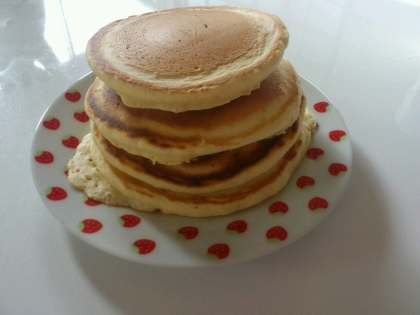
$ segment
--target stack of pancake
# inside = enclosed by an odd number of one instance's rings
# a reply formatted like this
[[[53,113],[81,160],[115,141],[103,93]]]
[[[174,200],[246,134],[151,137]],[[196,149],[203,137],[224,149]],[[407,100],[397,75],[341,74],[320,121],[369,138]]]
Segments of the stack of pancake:
[[[88,63],[97,77],[86,94],[85,109],[91,120],[91,133],[85,136],[69,163],[69,180],[76,187],[83,190],[89,197],[106,204],[130,207],[137,210],[150,212],[158,210],[164,213],[198,217],[224,215],[252,206],[279,192],[286,184],[308,148],[315,125],[313,117],[307,109],[299,78],[291,63],[282,56],[290,38],[286,28],[278,17],[255,10],[230,7],[190,7],[171,10],[158,11],[113,22],[100,30],[90,39],[87,48]]]

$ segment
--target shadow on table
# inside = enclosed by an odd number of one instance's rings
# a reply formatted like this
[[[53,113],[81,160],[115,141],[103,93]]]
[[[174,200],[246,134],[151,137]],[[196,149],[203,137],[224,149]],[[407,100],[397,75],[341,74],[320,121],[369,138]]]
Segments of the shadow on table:
[[[69,242],[80,265],[89,280],[114,308],[125,314],[276,314],[280,312],[284,314],[349,313],[362,313],[366,310],[373,311],[384,311],[398,293],[391,280],[381,278],[381,269],[390,240],[389,195],[382,189],[380,172],[370,161],[366,152],[361,152],[356,143],[354,147],[353,168],[348,188],[343,197],[329,216],[309,234],[282,250],[258,259],[230,266],[196,269],[160,268],[133,263],[116,258],[91,247],[69,234]]]

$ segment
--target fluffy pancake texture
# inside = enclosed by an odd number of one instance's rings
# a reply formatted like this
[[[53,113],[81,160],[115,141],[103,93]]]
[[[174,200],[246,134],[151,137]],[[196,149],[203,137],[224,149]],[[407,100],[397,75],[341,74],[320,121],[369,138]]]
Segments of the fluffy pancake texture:
[[[89,147],[91,134],[87,134],[77,148],[76,153],[68,164],[68,178],[70,183],[76,188],[85,191],[88,196],[93,199],[109,205],[114,205],[118,206],[131,207],[132,204],[129,199],[120,192],[111,186],[100,173],[92,159],[91,156]]]
[[[297,140],[300,130],[306,106],[301,106],[301,115],[287,130],[285,134],[272,137],[252,143],[240,148],[200,157],[190,163],[185,163],[180,165],[170,166],[159,164],[154,164],[149,160],[143,157],[130,154],[125,151],[114,146],[101,135],[97,127],[92,122],[91,127],[92,138],[104,158],[117,169],[149,184],[162,189],[168,189],[178,192],[195,194],[213,192],[238,186],[267,171],[280,159]]]
[[[260,83],[273,71],[282,57],[288,43],[289,35],[285,25],[277,16],[250,9],[230,7],[185,7],[176,9],[157,11],[113,22],[99,30],[88,42],[86,53],[89,65],[94,73],[111,88],[117,91],[126,106],[138,108],[150,108],[176,112],[207,109],[224,104],[243,95],[247,95],[253,90],[259,87]]]
[[[86,96],[85,107],[86,112],[97,127],[100,133],[113,145],[124,150],[133,155],[139,155],[161,164],[176,165],[191,161],[197,157],[234,149],[241,147],[277,134],[281,134],[297,120],[299,114],[302,97],[302,92],[298,75],[289,61],[283,58],[277,67],[261,84],[260,88],[253,91],[250,95],[241,97],[221,106],[206,110],[192,111],[177,114],[167,111],[148,109],[136,109],[125,106],[118,94],[97,78],[90,88]]]
[[[315,123],[312,115],[307,111],[297,140],[281,159],[267,171],[243,184],[232,188],[205,194],[192,194],[178,193],[170,190],[157,188],[144,182],[134,178],[112,166],[102,155],[91,138],[91,134],[86,135],[77,149],[76,154],[69,164],[69,180],[77,187],[84,190],[87,195],[108,204],[129,206],[137,210],[150,212],[158,210],[164,213],[196,217],[202,217],[224,215],[249,207],[258,203],[280,191],[287,183],[294,170],[299,164],[309,146],[312,133],[315,127]]]
[[[306,99],[301,88],[299,77],[292,65],[283,55],[289,40],[287,29],[277,16],[250,9],[220,6],[216,7],[188,7],[153,12],[113,22],[99,30],[88,42],[86,54],[89,65],[96,76],[85,97],[85,110],[90,119],[91,133],[85,136],[68,164],[68,179],[73,186],[85,192],[87,196],[108,205],[130,207],[135,210],[195,217],[206,217],[226,215],[257,204],[279,192],[287,183],[308,149],[316,124],[313,116],[306,108]]]

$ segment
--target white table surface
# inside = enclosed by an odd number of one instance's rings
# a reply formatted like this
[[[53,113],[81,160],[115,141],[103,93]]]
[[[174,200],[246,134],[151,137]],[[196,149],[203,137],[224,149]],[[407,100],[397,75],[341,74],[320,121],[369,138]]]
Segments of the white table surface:
[[[302,314],[420,314],[420,0],[369,1],[331,0],[235,1],[33,0],[26,1],[4,0],[0,5],[0,314]],[[157,9],[191,5],[215,5],[219,3],[252,7],[276,14],[282,18],[290,32],[290,44],[285,53],[301,75],[321,89],[340,111],[349,129],[353,148],[353,169],[347,191],[330,215],[309,234],[282,250],[248,262],[221,267],[198,269],[179,269],[148,266],[119,259],[89,246],[69,233],[45,207],[33,184],[30,165],[32,139],[39,119],[54,99],[71,84],[90,71],[84,56],[86,41],[100,27],[116,19]]]

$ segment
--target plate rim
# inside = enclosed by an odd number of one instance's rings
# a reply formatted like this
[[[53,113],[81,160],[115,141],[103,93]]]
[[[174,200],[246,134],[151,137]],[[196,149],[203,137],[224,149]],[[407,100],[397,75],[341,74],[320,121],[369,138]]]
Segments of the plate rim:
[[[159,263],[153,262],[146,260],[139,259],[140,255],[136,256],[123,255],[117,252],[113,252],[106,247],[100,245],[78,233],[73,229],[59,216],[57,211],[52,210],[41,195],[41,191],[36,182],[36,173],[35,166],[38,164],[34,162],[34,153],[36,149],[36,140],[43,121],[49,111],[61,101],[60,98],[67,91],[77,84],[88,84],[94,80],[95,76],[92,71],[82,76],[71,84],[65,89],[63,89],[44,111],[39,120],[32,137],[31,150],[29,157],[31,165],[32,182],[44,205],[48,210],[65,228],[69,232],[77,238],[95,248],[113,256],[126,260],[147,265],[163,267],[186,268],[198,268],[216,266],[228,265],[240,263],[262,257],[275,252],[288,246],[309,233],[323,221],[336,207],[346,190],[351,176],[353,164],[353,153],[351,137],[344,119],[339,110],[331,100],[315,85],[303,76],[299,75],[300,79],[312,88],[316,90],[324,99],[330,103],[337,112],[340,122],[347,133],[349,145],[349,153],[348,157],[349,171],[345,183],[337,199],[325,215],[318,219],[316,223],[310,226],[311,227],[301,232],[301,235],[295,237],[284,245],[271,248],[267,250],[262,250],[257,256],[237,258],[233,260],[221,260],[216,263],[209,262],[192,264],[168,263],[163,262]],[[131,209],[127,208],[127,211],[134,211]],[[207,218],[199,218],[200,221]],[[291,185],[289,182],[286,186]],[[89,82],[81,82],[85,80]],[[111,208],[114,206],[108,206]]]

